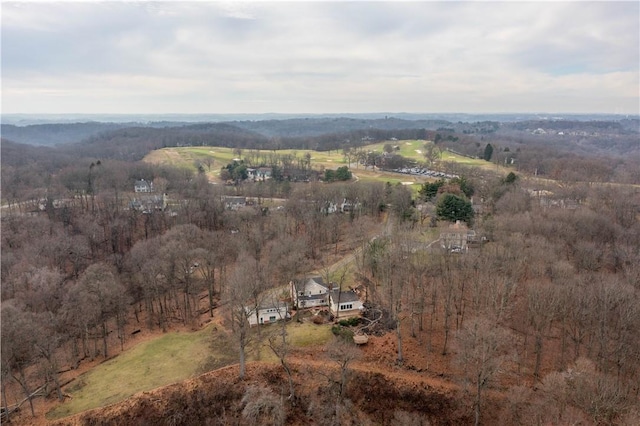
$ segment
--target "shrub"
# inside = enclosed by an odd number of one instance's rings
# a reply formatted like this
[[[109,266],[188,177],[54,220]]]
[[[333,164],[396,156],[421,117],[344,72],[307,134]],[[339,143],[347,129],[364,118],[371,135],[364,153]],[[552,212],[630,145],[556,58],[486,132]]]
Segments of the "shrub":
[[[354,335],[353,331],[340,325],[334,325],[331,330],[334,335],[343,339],[347,341],[352,341]]]
[[[356,326],[360,323],[360,319],[357,317],[352,317],[354,318],[344,319],[339,321],[339,325],[345,327]]]
[[[325,319],[324,317],[320,315],[316,315],[315,317],[314,315],[312,322],[317,325],[320,325],[325,323]]]

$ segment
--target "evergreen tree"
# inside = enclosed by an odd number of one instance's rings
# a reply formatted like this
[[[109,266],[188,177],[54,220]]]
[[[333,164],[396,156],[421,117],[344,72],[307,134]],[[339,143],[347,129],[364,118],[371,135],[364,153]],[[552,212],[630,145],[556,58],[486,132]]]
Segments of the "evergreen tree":
[[[437,195],[439,188],[443,186],[446,182],[442,179],[439,180],[432,183],[428,182],[422,185],[421,189],[419,191],[420,196],[426,201],[430,201]]]
[[[515,182],[518,178],[518,177],[515,173],[511,172],[503,179],[504,183],[509,184],[511,184]]]
[[[448,193],[442,195],[437,204],[436,211],[438,218],[449,221],[454,222],[458,220],[463,221],[470,224],[473,218],[474,214],[471,202],[461,197]]]
[[[462,176],[451,179],[450,183],[453,184],[458,184],[460,188],[460,189],[468,198],[472,197],[475,191],[474,187],[473,186],[464,176]]]
[[[493,148],[491,144],[489,142],[485,147],[484,151],[483,158],[485,161],[491,161],[491,160],[493,153]]]

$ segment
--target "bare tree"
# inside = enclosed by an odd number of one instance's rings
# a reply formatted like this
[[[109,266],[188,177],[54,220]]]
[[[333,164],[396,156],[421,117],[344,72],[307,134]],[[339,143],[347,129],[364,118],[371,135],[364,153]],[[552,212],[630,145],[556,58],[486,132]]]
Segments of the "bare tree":
[[[203,282],[195,273],[199,265],[201,253],[200,249],[203,245],[203,233],[196,225],[182,225],[174,228],[162,237],[162,246],[160,254],[164,261],[165,267],[164,275],[174,293],[176,304],[182,312],[182,320],[185,325],[191,323],[196,316],[197,306],[196,296]],[[181,293],[181,298],[177,295]]]
[[[456,260],[452,254],[448,251],[443,253],[439,256],[440,264],[440,281],[442,285],[442,292],[441,290],[444,313],[444,337],[442,351],[443,356],[447,354],[449,340],[451,329],[451,318],[453,314],[454,291],[455,287],[456,279],[455,265],[454,264]]]
[[[45,377],[46,383],[53,382],[59,402],[63,400],[63,396],[59,379],[58,374],[59,365],[58,360],[58,350],[63,336],[59,333],[56,319],[51,312],[43,312],[34,317],[36,322],[34,340],[34,347],[43,360],[42,366]]]
[[[164,274],[164,263],[160,256],[161,250],[160,237],[154,239],[139,241],[128,254],[126,260],[127,268],[130,278],[130,287],[138,286],[142,297],[147,314],[148,327],[151,328],[156,324],[161,327],[163,331],[167,330],[168,313],[167,310],[166,295],[168,290],[166,280]]]
[[[36,417],[33,404],[33,396],[27,373],[27,369],[36,359],[35,340],[34,342],[35,331],[35,327],[31,313],[23,311],[20,306],[16,306],[10,301],[2,304],[1,312],[2,344],[2,355],[1,360],[3,373],[9,373],[20,386],[25,394],[25,398],[29,403],[32,416]]]
[[[338,365],[340,374],[338,383],[339,389],[339,394],[340,398],[343,398],[345,394],[349,375],[349,365],[354,361],[361,357],[361,350],[352,342],[347,341],[344,339],[336,337],[327,345],[326,349],[327,357]]]
[[[637,405],[628,387],[620,386],[615,377],[597,370],[595,363],[586,358],[579,358],[571,367],[562,372],[553,372],[545,376],[540,387],[543,398],[544,409],[540,411],[541,422],[554,422],[562,424],[584,422],[595,424],[628,424],[619,422],[628,413],[632,411],[632,406]]]
[[[88,308],[85,312],[89,317],[86,324],[100,327],[103,343],[103,357],[108,358],[108,321],[120,312],[125,309],[125,299],[123,298],[126,294],[124,286],[120,283],[112,269],[109,265],[102,263],[92,264],[80,277],[75,289],[80,295],[80,301]]]
[[[432,142],[426,142],[423,147],[423,154],[425,158],[428,162],[430,166],[435,165],[442,157],[442,153],[439,147]]]
[[[286,417],[285,408],[281,399],[268,387],[255,385],[248,385],[241,402],[244,406],[242,413],[242,417],[251,425],[271,425],[278,426],[284,424]]]
[[[455,361],[463,370],[464,377],[475,386],[475,399],[474,403],[475,421],[476,426],[480,424],[482,399],[482,391],[490,385],[491,381],[502,372],[502,365],[508,359],[511,342],[511,335],[507,330],[484,318],[480,317],[468,320],[466,324],[457,334],[456,339],[458,350]]]
[[[224,297],[225,302],[227,309],[227,318],[238,345],[240,368],[240,379],[244,378],[246,369],[246,354],[253,337],[250,329],[249,318],[255,315],[258,324],[259,309],[262,303],[264,295],[263,283],[258,278],[255,273],[255,266],[251,267],[250,263],[256,261],[245,254],[242,254],[239,259],[236,267],[229,278]]]
[[[216,293],[220,293],[220,289],[216,292],[216,269],[218,269],[220,277],[225,262],[229,257],[224,255],[235,251],[228,236],[222,232],[208,232],[203,235],[205,248],[198,249],[195,256],[199,259],[198,268],[206,284],[208,296],[209,308],[209,315],[213,318],[214,301],[214,297]]]
[[[533,328],[535,341],[534,348],[535,357],[534,377],[539,378],[543,352],[544,332],[547,331],[558,314],[558,308],[559,296],[557,290],[550,285],[539,282],[534,282],[529,285],[527,295],[527,308],[529,324]]]
[[[281,364],[287,375],[289,387],[289,395],[288,399],[295,405],[295,387],[293,379],[293,372],[291,366],[287,360],[291,350],[291,346],[288,337],[286,326],[286,318],[281,317],[278,326],[268,337],[268,344],[273,353],[277,356]]]

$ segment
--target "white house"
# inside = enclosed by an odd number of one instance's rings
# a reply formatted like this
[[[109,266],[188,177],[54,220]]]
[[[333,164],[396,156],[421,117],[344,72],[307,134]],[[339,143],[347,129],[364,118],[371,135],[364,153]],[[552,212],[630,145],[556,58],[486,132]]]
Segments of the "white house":
[[[271,179],[272,169],[268,167],[260,167],[258,168],[248,168],[247,171],[248,178],[251,178],[255,180],[262,180]]]
[[[291,281],[291,295],[294,305],[298,308],[305,308],[321,306],[328,306],[328,295],[329,289],[320,276]]]
[[[320,212],[325,214],[332,214],[337,212],[338,208],[337,204],[330,201],[325,201],[327,202],[321,203]]]
[[[261,324],[268,324],[283,320],[289,317],[288,304],[284,302],[274,302],[276,303],[266,304],[259,306],[257,316],[254,307],[245,307],[245,308],[250,326]]]
[[[237,210],[246,206],[247,202],[246,197],[242,196],[222,196],[222,200],[227,210]]]
[[[153,182],[147,181],[143,179],[139,180],[136,180],[134,184],[134,191],[137,193],[148,193],[153,192]]]
[[[359,315],[362,310],[364,309],[363,304],[359,297],[353,290],[347,291],[340,291],[337,288],[329,293],[329,300],[331,312],[338,317],[342,315],[348,316]]]
[[[291,282],[291,295],[294,306],[300,309],[312,307],[329,306],[332,313],[338,317],[343,314],[350,316],[359,315],[363,309],[363,304],[359,297],[353,290],[345,291],[341,291],[338,289],[332,289],[332,285],[326,285],[320,276],[296,280]]]
[[[340,211],[343,213],[348,213],[361,207],[361,205],[359,202],[355,202],[355,203],[344,198],[342,203],[340,206]]]

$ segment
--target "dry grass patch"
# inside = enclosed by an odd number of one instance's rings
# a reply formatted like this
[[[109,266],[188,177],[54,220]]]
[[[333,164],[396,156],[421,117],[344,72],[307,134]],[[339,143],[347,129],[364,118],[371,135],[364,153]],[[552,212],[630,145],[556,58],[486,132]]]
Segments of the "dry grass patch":
[[[82,375],[66,389],[72,398],[47,414],[47,418],[56,419],[94,408],[118,402],[136,393],[177,382],[195,376],[212,351],[207,338],[212,332],[211,326],[197,332],[170,332],[156,339],[145,342],[94,368]]]

